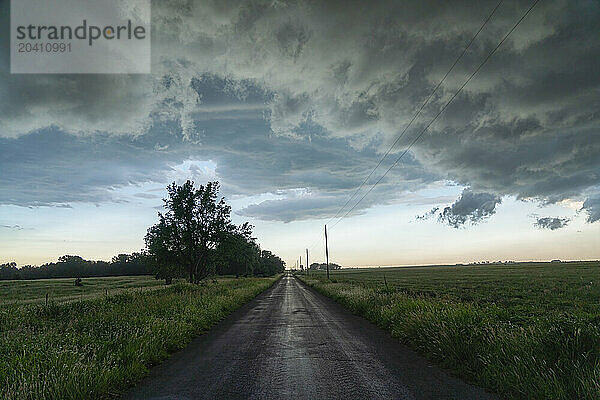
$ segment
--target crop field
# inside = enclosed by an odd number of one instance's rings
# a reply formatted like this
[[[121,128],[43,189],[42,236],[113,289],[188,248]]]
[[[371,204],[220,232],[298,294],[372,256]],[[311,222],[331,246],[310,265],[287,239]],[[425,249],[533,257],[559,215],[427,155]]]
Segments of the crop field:
[[[83,290],[88,289],[84,300],[77,300],[78,292],[72,290],[73,280],[12,281],[1,287],[0,296],[11,300],[0,306],[0,399],[84,399],[115,398],[137,381],[153,366],[173,352],[182,348],[195,336],[203,332],[274,283],[278,278],[221,278],[196,285],[180,282],[168,287],[151,287],[161,283],[150,277],[83,279]],[[68,299],[64,303],[52,300],[45,304],[45,293],[52,289],[53,299]],[[20,286],[27,295],[21,294],[19,290],[7,289],[11,285]],[[32,299],[44,300],[32,304]]]
[[[344,305],[355,313],[363,316],[389,331],[403,342],[466,380],[483,386],[507,398],[524,399],[600,399],[600,262],[580,262],[576,263],[529,263],[458,266],[345,269],[332,272],[328,282],[324,272],[312,272],[308,275],[297,275],[305,282]]]
[[[49,301],[62,302],[85,299],[103,295],[110,295],[133,289],[143,290],[164,287],[164,280],[157,280],[152,276],[129,276],[86,278],[82,278],[82,286],[74,286],[74,278],[26,280],[0,280],[0,305],[11,304],[37,303],[45,302],[47,293]]]

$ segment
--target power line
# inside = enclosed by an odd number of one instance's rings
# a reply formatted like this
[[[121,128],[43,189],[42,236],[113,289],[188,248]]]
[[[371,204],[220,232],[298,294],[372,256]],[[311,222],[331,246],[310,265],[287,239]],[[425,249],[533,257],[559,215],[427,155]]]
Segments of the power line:
[[[489,21],[503,2],[503,0],[500,0],[488,15],[481,25],[478,30],[463,49],[461,53],[457,57],[449,69],[431,92],[411,119],[384,154],[379,160],[377,164],[349,198],[333,217],[328,220],[328,224],[332,220],[336,218],[339,214],[348,204],[368,181],[373,174],[395,147],[413,123],[418,117],[422,111],[427,105],[435,93],[443,83],[451,72],[467,51]]]
[[[374,173],[381,165],[390,153],[393,150],[427,105],[435,93],[443,83],[470,47],[498,9],[504,0],[500,0],[492,9],[483,22],[477,31],[469,41],[462,51],[457,57],[441,79],[427,97],[420,107],[411,118],[408,124],[403,129],[375,166],[359,186],[346,201],[333,217],[329,218],[326,224],[328,224],[335,219],[365,185]],[[318,237],[309,248],[314,248],[319,241]]]
[[[369,189],[350,210],[347,211],[342,217],[337,220],[331,228],[335,227],[339,222],[353,211],[356,207],[375,187],[388,174],[391,169],[395,167],[402,158],[422,136],[444,111],[448,106],[458,95],[464,88],[495,53],[517,27],[527,16],[530,13],[540,0],[535,0],[529,8],[513,26],[495,47],[484,59],[473,72],[435,116],[415,138],[410,144],[386,171]]]

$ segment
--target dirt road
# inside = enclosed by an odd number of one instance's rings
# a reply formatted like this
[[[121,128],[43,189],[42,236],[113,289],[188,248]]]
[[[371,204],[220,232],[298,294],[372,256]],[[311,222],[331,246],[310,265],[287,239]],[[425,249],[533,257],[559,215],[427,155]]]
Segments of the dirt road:
[[[390,399],[489,399],[494,398],[480,389],[464,383],[431,364],[364,319],[353,315],[334,302],[307,287],[292,276],[285,276],[270,289],[239,310],[209,332],[193,341],[188,347],[152,370],[151,374],[127,395],[126,399]]]

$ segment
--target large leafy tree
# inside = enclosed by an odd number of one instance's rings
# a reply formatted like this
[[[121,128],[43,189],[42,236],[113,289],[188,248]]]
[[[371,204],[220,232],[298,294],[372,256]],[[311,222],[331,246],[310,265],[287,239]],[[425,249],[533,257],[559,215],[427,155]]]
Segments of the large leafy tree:
[[[164,199],[165,213],[159,213],[159,223],[149,228],[145,239],[148,252],[156,260],[156,271],[161,274],[160,278],[185,273],[189,281],[196,283],[208,276],[211,272],[212,261],[217,246],[234,227],[230,220],[230,207],[225,203],[224,198],[218,198],[219,182],[210,182],[196,189],[193,182],[189,180],[182,185],[178,185],[174,182],[167,187],[168,197]]]

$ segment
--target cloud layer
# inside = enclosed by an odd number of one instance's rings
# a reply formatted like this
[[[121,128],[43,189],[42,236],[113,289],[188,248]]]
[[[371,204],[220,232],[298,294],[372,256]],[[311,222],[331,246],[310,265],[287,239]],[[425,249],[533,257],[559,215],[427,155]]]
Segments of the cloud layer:
[[[0,43],[0,146],[5,156],[0,161],[4,179],[0,184],[0,203],[28,205],[112,200],[107,188],[162,178],[173,164],[189,158],[210,159],[217,163],[217,173],[233,194],[249,195],[303,188],[313,195],[301,198],[291,196],[251,206],[241,212],[262,219],[286,221],[311,217],[331,216],[374,166],[379,156],[402,130],[496,2],[394,2],[220,1],[153,2],[153,74],[149,76],[21,76],[8,74],[7,34]],[[600,36],[600,5],[593,1],[564,1],[541,2],[513,35],[400,164],[357,209],[397,201],[401,194],[446,179],[470,187],[453,206],[443,210],[441,219],[452,226],[481,221],[493,213],[502,196],[509,195],[551,203],[567,199],[582,201],[591,223],[600,219],[599,193],[600,169]],[[528,3],[504,4],[391,155],[398,155],[435,114],[529,5]],[[7,33],[8,4],[2,3],[3,29]]]

